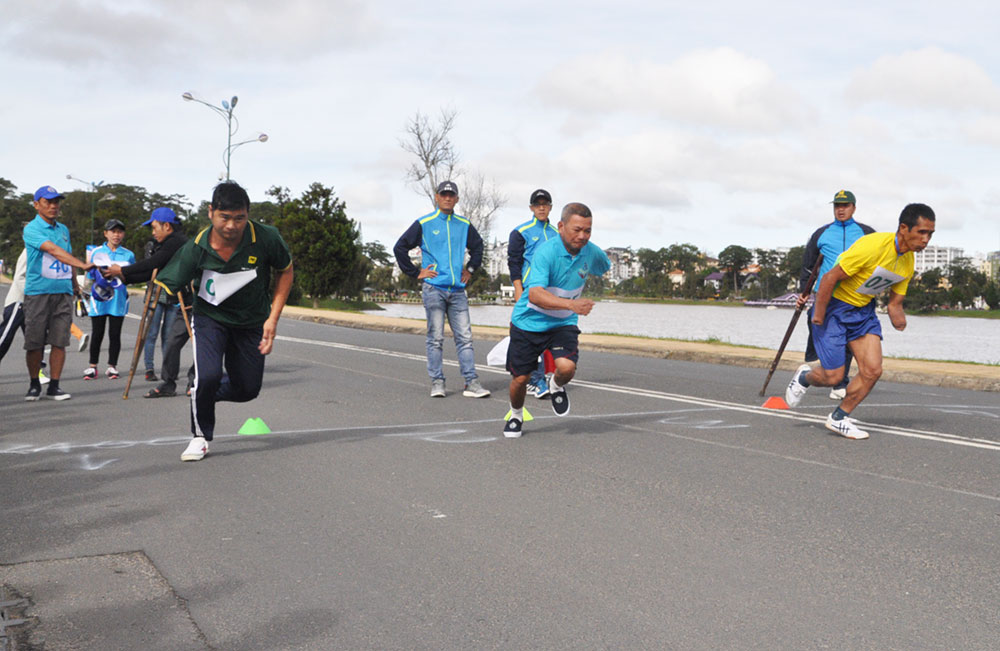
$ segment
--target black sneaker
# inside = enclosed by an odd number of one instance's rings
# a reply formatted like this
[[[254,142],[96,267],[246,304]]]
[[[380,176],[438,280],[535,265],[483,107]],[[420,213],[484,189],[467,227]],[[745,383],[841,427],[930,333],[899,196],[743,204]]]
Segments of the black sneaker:
[[[38,401],[41,393],[41,385],[37,386],[30,386],[28,391],[24,399],[26,401]]]
[[[44,399],[60,401],[67,400],[71,398],[71,394],[64,391],[60,388],[56,388],[54,389],[50,386],[46,393],[42,396]]]
[[[516,418],[511,418],[506,421],[503,433],[506,438],[517,438],[522,436],[522,421]]]
[[[551,402],[553,410],[556,415],[561,417],[567,415],[570,410],[570,405],[565,386],[560,388],[560,389],[551,391]]]
[[[150,369],[145,371],[145,381],[152,382],[158,381],[158,378],[154,370]]]

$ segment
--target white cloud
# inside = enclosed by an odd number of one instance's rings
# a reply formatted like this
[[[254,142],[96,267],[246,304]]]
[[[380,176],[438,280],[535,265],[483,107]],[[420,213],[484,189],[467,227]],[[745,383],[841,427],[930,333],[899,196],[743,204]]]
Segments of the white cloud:
[[[301,61],[327,52],[365,44],[378,35],[379,28],[360,0],[287,0],[277,3],[266,0],[247,0],[237,3],[209,0],[179,3],[166,0],[115,2],[96,0],[62,0],[44,3],[18,0],[4,3],[4,27],[0,29],[0,49],[21,57],[27,55],[73,66],[105,66],[135,72],[153,66],[170,67],[182,62],[221,65],[246,62]]]
[[[620,53],[582,56],[555,67],[538,83],[537,92],[548,103],[573,111],[652,113],[664,118],[699,125],[730,129],[775,131],[809,122],[813,112],[790,88],[778,82],[768,64],[727,47],[709,50],[697,49],[667,63],[631,59]]]
[[[848,100],[856,104],[879,101],[904,108],[945,110],[962,112],[975,111],[995,111],[1000,109],[1000,89],[986,71],[972,59],[934,47],[879,57],[870,67],[856,71],[844,93]]]

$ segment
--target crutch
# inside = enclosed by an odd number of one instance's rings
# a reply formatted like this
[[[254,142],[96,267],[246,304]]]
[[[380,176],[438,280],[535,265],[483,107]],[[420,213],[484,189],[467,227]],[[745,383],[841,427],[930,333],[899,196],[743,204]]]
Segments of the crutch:
[[[190,339],[193,341],[193,333],[190,321],[186,311],[185,305],[182,292],[178,291],[178,297],[179,305],[181,313],[183,319]]]
[[[791,320],[783,339],[779,347],[775,358],[771,365],[764,383],[760,391],[759,395],[763,397],[768,384],[779,363],[780,359],[796,325],[801,313],[804,308],[804,304],[801,306],[797,306]],[[824,257],[821,253],[818,257],[807,282],[806,295],[811,293],[820,269]]]
[[[123,399],[127,400],[140,356],[143,352],[145,339],[151,326],[151,320],[149,314],[149,309],[151,302],[154,308],[158,301],[162,288],[154,283],[156,276],[157,270],[154,270],[146,289],[143,310],[141,317],[134,350],[129,374],[123,395]]]

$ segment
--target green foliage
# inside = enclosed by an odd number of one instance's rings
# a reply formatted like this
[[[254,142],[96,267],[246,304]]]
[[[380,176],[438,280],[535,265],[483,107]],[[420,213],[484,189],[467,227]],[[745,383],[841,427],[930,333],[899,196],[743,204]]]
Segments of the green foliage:
[[[739,272],[751,263],[753,256],[750,250],[738,245],[730,245],[721,251],[719,255],[719,265],[726,270],[728,280],[732,282],[730,286],[734,291],[738,291],[741,285]]]
[[[315,306],[320,298],[332,295],[357,296],[364,284],[368,269],[361,260],[360,234],[355,222],[347,217],[345,203],[336,197],[332,188],[314,182],[298,199],[291,199],[287,189],[273,186],[267,193],[276,199],[278,207],[275,223],[291,250],[297,279],[303,291],[311,297]]]

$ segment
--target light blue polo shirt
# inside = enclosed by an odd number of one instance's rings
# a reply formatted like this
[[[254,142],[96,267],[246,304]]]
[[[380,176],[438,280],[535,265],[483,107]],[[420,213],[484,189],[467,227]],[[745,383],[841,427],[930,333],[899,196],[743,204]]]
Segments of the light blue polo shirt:
[[[128,311],[128,294],[127,287],[123,284],[116,288],[113,297],[107,301],[88,300],[90,306],[88,310],[89,316],[125,316]],[[134,254],[128,249],[122,246],[112,251],[106,242],[104,245],[94,248],[88,256],[88,261],[93,262],[93,257],[99,253],[106,254],[111,261],[118,263],[134,264],[136,260]]]
[[[53,226],[37,214],[35,219],[28,223],[23,229],[23,238],[27,252],[27,263],[25,287],[25,295],[56,294],[73,294],[73,286],[72,282],[73,268],[55,258],[51,254],[41,251],[40,247],[47,241],[51,242],[71,254],[70,233],[66,226],[57,221]]]
[[[523,276],[524,292],[513,310],[512,323],[523,331],[540,332],[578,323],[578,315],[570,310],[547,310],[529,302],[530,287],[541,287],[558,297],[572,300],[580,297],[588,275],[601,276],[610,269],[610,261],[602,249],[590,242],[574,257],[567,251],[561,239],[557,237],[538,245],[533,254],[530,265]]]

